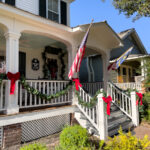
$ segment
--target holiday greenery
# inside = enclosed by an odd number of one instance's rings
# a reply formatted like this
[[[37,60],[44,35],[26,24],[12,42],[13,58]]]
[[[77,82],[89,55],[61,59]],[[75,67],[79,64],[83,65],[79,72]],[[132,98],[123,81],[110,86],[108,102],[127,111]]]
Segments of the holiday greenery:
[[[60,59],[61,67],[61,75],[60,76],[62,80],[64,80],[65,66],[64,60],[63,57],[64,57],[66,53],[65,51],[64,53],[62,49],[55,48],[48,46],[47,46],[42,54],[42,56],[44,63],[43,68],[44,78],[46,79],[50,79],[50,74],[51,74],[48,64],[46,54],[48,53],[57,54],[59,59]],[[57,70],[57,67],[56,68]]]
[[[54,94],[49,95],[41,93],[39,90],[32,87],[27,83],[24,77],[22,77],[21,80],[20,79],[22,85],[27,91],[28,92],[31,94],[39,96],[41,99],[49,100],[60,97],[61,96],[67,94],[70,89],[71,89],[72,85],[72,84],[73,83],[69,82],[66,87],[62,90]]]
[[[106,93],[101,91],[102,90],[98,90],[94,96],[92,96],[94,97],[90,99],[89,102],[85,102],[80,95],[79,91],[75,90],[75,93],[78,98],[78,100],[79,104],[83,106],[88,108],[92,108],[92,107],[96,106],[97,102],[97,96],[101,93],[103,93],[104,97],[106,97]]]

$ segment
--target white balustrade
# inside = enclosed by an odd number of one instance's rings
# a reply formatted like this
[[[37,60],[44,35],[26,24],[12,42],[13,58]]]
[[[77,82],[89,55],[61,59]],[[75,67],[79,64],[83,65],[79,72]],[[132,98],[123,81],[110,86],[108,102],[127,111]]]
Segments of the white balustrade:
[[[5,109],[5,92],[6,84],[7,80],[3,80],[0,87],[0,111],[4,111]]]
[[[31,94],[25,89],[22,86],[20,82],[19,81],[19,85],[18,100],[19,108],[24,108],[37,107],[49,105],[64,104],[71,103],[72,101],[71,94],[68,90],[68,93],[57,98],[56,98],[49,100],[42,99],[38,96]],[[36,80],[26,80],[27,83],[32,87],[38,90],[43,94],[49,95],[54,94],[64,89],[69,82],[70,81],[54,81]]]
[[[107,94],[110,95],[112,98],[112,102],[119,108],[120,108],[121,111],[125,113],[128,117],[132,119],[132,108],[131,97],[129,96],[121,90],[118,88],[113,84],[109,82],[108,81]]]
[[[115,83],[116,86],[124,90],[131,89],[137,89],[140,93],[142,90],[142,83],[131,82],[129,83]]]
[[[81,105],[77,102],[77,105],[78,107],[87,118],[97,130],[98,128],[98,116],[97,118],[98,110],[98,105],[95,106],[91,108],[86,107]],[[90,94],[88,94],[81,88],[79,88],[80,97],[81,97],[84,102],[90,102],[91,96],[88,95]]]
[[[80,110],[86,117],[95,128],[96,128],[100,135],[100,139],[103,140],[107,139],[108,134],[107,121],[107,117],[104,106],[104,102],[102,98],[103,96],[103,94],[99,94],[97,98],[97,102],[96,105],[90,108],[87,107],[82,105],[77,102],[77,104],[76,104]],[[83,101],[86,102],[90,103],[91,99],[91,96],[87,93],[81,88],[79,88],[79,94]]]
[[[95,93],[99,90],[103,88],[103,82],[91,82],[87,83],[82,83],[83,89],[85,89],[87,93],[89,93],[91,95],[95,95]]]

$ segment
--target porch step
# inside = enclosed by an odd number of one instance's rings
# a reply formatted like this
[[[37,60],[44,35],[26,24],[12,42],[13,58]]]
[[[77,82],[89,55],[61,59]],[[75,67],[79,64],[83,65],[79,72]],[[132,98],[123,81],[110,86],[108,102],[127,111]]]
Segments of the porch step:
[[[112,128],[108,128],[108,134],[110,137],[115,135],[118,134],[118,131],[120,128],[121,127],[123,131],[127,131],[131,129],[132,129],[133,125],[133,123],[129,120],[124,122],[123,122],[120,124],[116,125]]]
[[[123,113],[118,107],[113,104],[111,104],[111,114],[109,118],[108,119],[108,135],[110,136],[114,136],[112,135],[118,134],[118,131],[121,125],[123,131],[129,130],[128,129],[133,127],[133,125],[132,120]]]
[[[133,127],[133,125],[132,120],[123,113],[116,105],[112,104],[111,105],[111,114],[108,119],[108,135],[111,136],[118,134],[118,131],[121,125],[123,131],[126,131]],[[75,116],[77,120],[80,124],[83,127],[87,129],[89,133],[95,136],[98,136],[99,138],[99,133],[97,129],[93,126],[83,113],[79,110],[77,110],[75,114]]]

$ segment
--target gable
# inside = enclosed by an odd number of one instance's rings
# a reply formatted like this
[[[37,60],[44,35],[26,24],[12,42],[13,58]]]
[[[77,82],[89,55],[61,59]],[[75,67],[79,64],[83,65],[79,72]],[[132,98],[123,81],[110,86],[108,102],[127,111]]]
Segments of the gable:
[[[123,42],[124,46],[120,48],[113,49],[111,52],[111,56],[110,59],[111,60],[118,58],[120,56],[127,50],[132,46],[134,46],[133,50],[132,50],[131,54],[146,54],[143,52],[142,51],[137,44],[132,36],[131,35],[129,36],[123,40]]]

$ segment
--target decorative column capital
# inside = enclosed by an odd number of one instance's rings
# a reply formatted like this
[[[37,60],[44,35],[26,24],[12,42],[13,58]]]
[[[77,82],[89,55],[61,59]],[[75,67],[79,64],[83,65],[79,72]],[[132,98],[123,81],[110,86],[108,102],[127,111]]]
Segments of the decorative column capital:
[[[16,40],[20,38],[21,34],[20,33],[10,32],[6,32],[4,35],[6,39],[11,38],[16,39]]]

